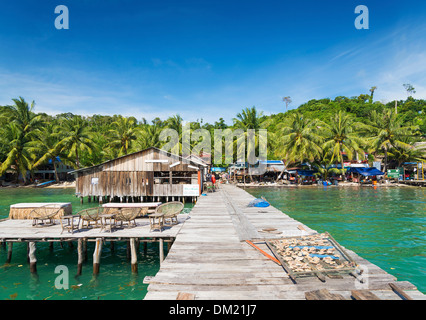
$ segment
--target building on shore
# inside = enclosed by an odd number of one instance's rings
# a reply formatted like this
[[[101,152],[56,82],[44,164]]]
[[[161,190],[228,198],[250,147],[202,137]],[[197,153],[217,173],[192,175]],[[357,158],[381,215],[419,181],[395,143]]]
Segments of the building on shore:
[[[73,171],[76,179],[76,195],[82,197],[96,197],[100,202],[115,201],[125,202],[156,201],[171,201],[189,198],[193,200],[201,194],[202,190],[204,165],[154,147],[146,149],[111,160],[98,165]]]

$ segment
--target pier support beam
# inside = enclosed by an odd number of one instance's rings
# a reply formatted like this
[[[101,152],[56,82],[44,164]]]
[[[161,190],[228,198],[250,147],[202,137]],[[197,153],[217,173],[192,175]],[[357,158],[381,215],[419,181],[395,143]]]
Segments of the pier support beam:
[[[160,238],[159,243],[159,247],[160,261],[160,265],[163,262],[164,258],[164,242],[163,238]]]
[[[138,273],[137,256],[136,244],[136,240],[135,238],[131,238],[130,240],[131,258],[131,269],[132,273]]]
[[[97,238],[96,240],[96,244],[93,256],[93,275],[97,275],[99,274],[100,264],[100,260],[102,248],[102,238]]]
[[[9,264],[10,264],[12,256],[13,244],[13,242],[8,242],[8,249],[6,263]]]
[[[78,240],[78,261],[77,270],[77,274],[79,277],[82,273],[82,265],[84,260],[83,249],[83,240],[84,239],[80,238]]]
[[[37,273],[36,262],[37,264],[36,254],[35,256],[36,248],[36,243],[34,242],[29,242],[29,253],[30,271],[32,273]]]

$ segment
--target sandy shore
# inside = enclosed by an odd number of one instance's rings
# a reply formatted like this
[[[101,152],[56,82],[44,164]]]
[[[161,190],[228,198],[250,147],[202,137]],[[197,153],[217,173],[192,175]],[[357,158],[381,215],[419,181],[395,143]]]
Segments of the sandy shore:
[[[75,188],[76,186],[75,180],[74,182],[63,182],[55,184],[50,185],[45,188]]]
[[[75,181],[73,182],[64,182],[56,183],[42,188],[75,188]],[[9,184],[11,185],[1,186],[0,185],[0,189],[3,188],[36,188],[36,184],[26,185],[25,186],[18,184]]]

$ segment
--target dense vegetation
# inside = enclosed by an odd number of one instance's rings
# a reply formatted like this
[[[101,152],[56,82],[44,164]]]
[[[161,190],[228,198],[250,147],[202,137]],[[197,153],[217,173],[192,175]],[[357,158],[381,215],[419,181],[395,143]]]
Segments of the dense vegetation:
[[[337,97],[333,100],[329,99],[311,100],[295,109],[269,116],[265,116],[254,107],[243,109],[233,120],[233,124],[227,124],[222,117],[212,124],[200,120],[190,123],[191,130],[203,128],[211,132],[213,153],[213,129],[268,129],[268,159],[284,159],[287,164],[295,164],[308,161],[324,171],[328,164],[343,163],[343,159],[363,158],[364,154],[368,153],[371,161],[376,155],[384,158],[385,169],[391,161],[399,164],[405,161],[417,161],[425,158],[424,151],[413,147],[414,142],[425,141],[426,133],[426,100],[418,100],[410,96],[405,100],[384,104],[373,100],[374,86],[368,94],[362,94],[357,97]],[[13,100],[13,104],[0,107],[0,177],[7,169],[21,173],[25,182],[27,173],[59,156],[64,162],[76,168],[94,165],[133,152],[152,146],[161,148],[166,142],[160,140],[160,132],[166,128],[174,129],[181,134],[183,120],[178,114],[165,119],[156,118],[149,123],[145,120],[132,117],[94,115],[86,117],[69,113],[54,116],[35,112],[35,102],[29,104],[21,97]],[[291,103],[290,97],[285,97],[286,107]]]

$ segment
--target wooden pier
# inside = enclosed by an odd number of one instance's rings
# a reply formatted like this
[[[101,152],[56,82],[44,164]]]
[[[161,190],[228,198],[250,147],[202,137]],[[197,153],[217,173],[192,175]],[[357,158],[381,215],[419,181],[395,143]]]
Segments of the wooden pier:
[[[127,242],[133,272],[137,273],[137,252],[135,248],[141,243],[156,242],[159,246],[160,264],[164,259],[164,244],[168,243],[170,247],[183,223],[188,218],[188,214],[179,214],[178,220],[179,224],[165,227],[162,231],[151,231],[150,223],[147,217],[136,219],[137,226],[130,228],[125,227],[109,230],[98,228],[86,229],[82,228],[74,233],[63,231],[60,223],[50,226],[36,227],[32,226],[32,220],[24,220],[6,219],[0,220],[0,241],[7,249],[7,258],[6,263],[10,263],[12,259],[13,244],[19,242],[28,244],[28,256],[30,263],[30,270],[33,274],[37,271],[36,266],[37,261],[36,254],[36,249],[37,243],[44,242],[55,243],[71,243],[76,242],[78,246],[78,256],[76,259],[78,274],[82,273],[82,264],[87,254],[87,242],[95,242],[95,246],[93,254],[93,274],[98,274],[102,263],[101,259],[102,245],[107,241],[113,244],[118,241]]]
[[[190,217],[179,231],[171,249],[156,275],[148,280],[149,284],[145,300],[172,299],[179,299],[184,296],[196,299],[215,300],[312,299],[383,299],[390,300],[413,299],[426,299],[425,295],[418,291],[414,285],[406,281],[399,281],[393,276],[359,256],[351,250],[344,249],[362,269],[363,274],[344,275],[340,278],[326,277],[325,281],[320,281],[318,277],[305,277],[293,281],[283,267],[273,260],[274,254],[265,243],[266,239],[311,235],[318,233],[271,206],[263,208],[246,206],[255,198],[243,190],[232,185],[222,185],[218,191],[200,197],[197,203],[190,213]]]

